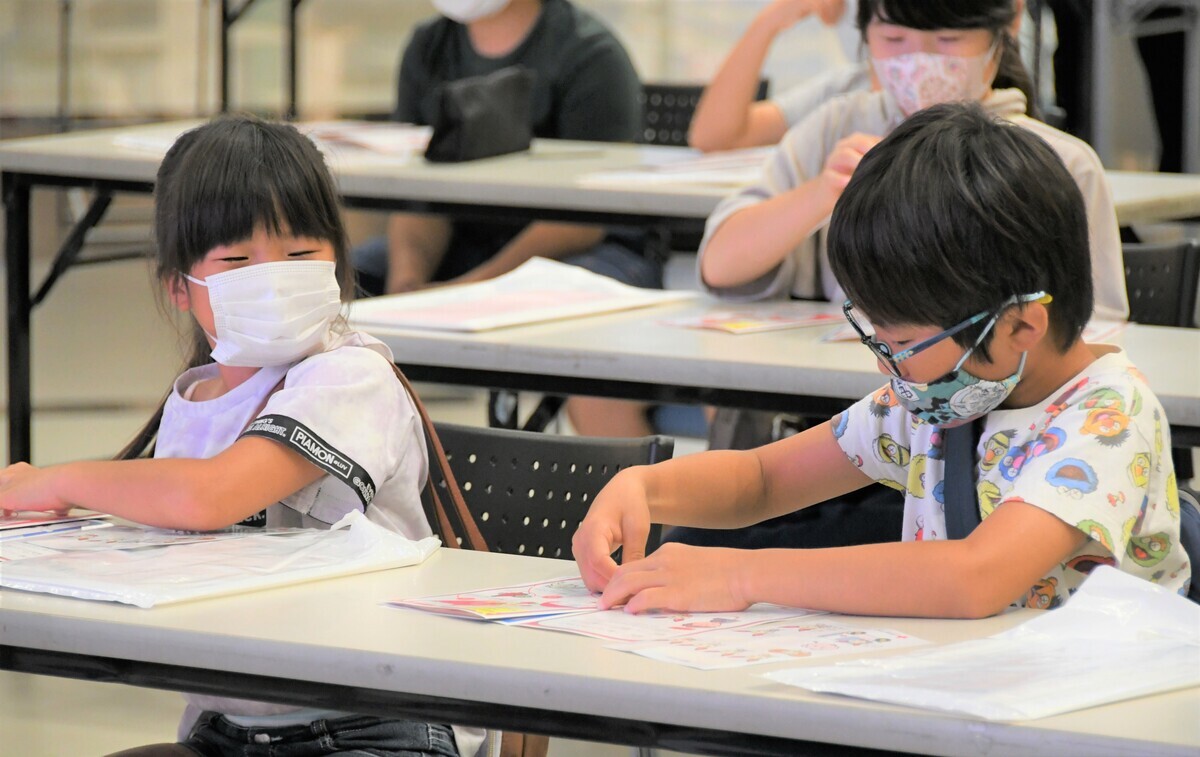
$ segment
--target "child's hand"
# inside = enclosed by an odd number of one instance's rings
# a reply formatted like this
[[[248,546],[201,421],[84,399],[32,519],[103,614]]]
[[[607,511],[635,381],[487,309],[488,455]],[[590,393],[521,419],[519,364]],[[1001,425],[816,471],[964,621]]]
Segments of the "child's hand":
[[[861,133],[855,133],[840,140],[826,159],[820,178],[827,191],[835,201],[842,193],[864,155],[873,147],[881,141],[882,137]]]
[[[673,543],[663,545],[650,556],[637,562],[629,562],[616,569],[598,603],[603,610],[624,604],[626,612],[637,613],[653,610],[689,611],[693,612],[716,611],[737,611],[745,609],[751,604],[740,592],[739,549],[705,548]]]
[[[623,561],[627,563],[643,559],[650,528],[650,517],[645,491],[637,477],[635,468],[619,474],[610,481],[597,496],[573,537],[572,551],[586,586],[593,591],[603,590],[618,567],[611,554],[620,546],[623,550]]]
[[[66,511],[72,506],[53,495],[48,472],[25,463],[21,462],[9,466],[0,472],[0,511]]]
[[[761,24],[775,33],[781,32],[813,14],[817,14],[823,23],[830,26],[838,21],[844,11],[845,0],[776,0],[760,12],[758,19]]]

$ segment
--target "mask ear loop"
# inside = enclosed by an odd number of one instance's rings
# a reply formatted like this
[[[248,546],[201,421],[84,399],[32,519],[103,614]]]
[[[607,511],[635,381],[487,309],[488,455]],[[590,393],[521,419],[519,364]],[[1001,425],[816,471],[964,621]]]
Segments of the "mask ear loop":
[[[1011,306],[1033,303],[1048,304],[1053,300],[1053,296],[1044,292],[1038,292],[1032,295],[1015,296],[1001,306],[989,320],[986,326],[969,350],[968,349],[952,370],[957,372],[973,352],[982,342],[986,336],[994,327],[1005,311]],[[1023,370],[1025,357],[1023,353],[1020,370]]]

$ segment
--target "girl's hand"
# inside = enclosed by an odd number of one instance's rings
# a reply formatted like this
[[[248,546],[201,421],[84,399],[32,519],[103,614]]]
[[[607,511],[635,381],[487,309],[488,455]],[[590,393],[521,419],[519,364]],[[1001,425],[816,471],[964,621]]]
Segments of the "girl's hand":
[[[821,182],[834,201],[840,196],[864,155],[873,147],[881,141],[882,137],[861,133],[854,133],[838,142],[827,158],[820,177]]]
[[[54,495],[49,472],[21,462],[9,466],[0,472],[0,511],[67,511],[72,506]]]
[[[620,473],[609,482],[597,496],[572,539],[572,551],[586,586],[594,592],[605,588],[617,567],[612,555],[618,547],[623,547],[623,563],[641,560],[644,556],[650,527],[649,509],[645,491],[637,477],[635,468]]]
[[[813,14],[817,14],[823,23],[831,25],[837,22],[844,13],[845,0],[776,0],[761,11],[758,17],[760,23],[777,34]]]
[[[639,613],[654,610],[701,612],[742,611],[751,604],[740,590],[740,567],[743,562],[744,550],[696,547],[675,543],[663,545],[650,556],[637,562],[627,563],[617,568],[602,595],[599,605],[603,610],[624,604],[626,612]]]

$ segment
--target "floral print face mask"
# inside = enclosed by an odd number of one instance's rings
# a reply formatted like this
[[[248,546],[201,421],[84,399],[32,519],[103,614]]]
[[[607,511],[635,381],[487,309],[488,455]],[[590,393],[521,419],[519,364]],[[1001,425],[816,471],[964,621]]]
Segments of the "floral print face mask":
[[[936,104],[958,101],[976,101],[981,99],[991,85],[991,78],[984,79],[985,70],[999,48],[999,42],[983,54],[976,56],[958,56],[923,52],[909,53],[886,58],[870,58],[881,87],[890,93],[906,116]]]

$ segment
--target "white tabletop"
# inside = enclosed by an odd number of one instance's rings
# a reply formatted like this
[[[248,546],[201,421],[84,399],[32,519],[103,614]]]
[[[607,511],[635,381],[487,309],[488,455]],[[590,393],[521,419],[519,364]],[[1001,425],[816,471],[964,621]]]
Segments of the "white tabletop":
[[[753,334],[734,335],[707,329],[687,329],[663,324],[665,319],[727,305],[703,297],[693,302],[472,334],[368,327],[369,332],[389,345],[399,365],[419,365],[574,378],[640,382],[664,386],[695,387],[856,400],[886,383],[873,356],[858,341],[821,342],[830,327],[807,327]],[[1200,330],[1132,325],[1105,341],[1122,346],[1156,392],[1173,426],[1200,427]],[[831,312],[829,304],[812,304],[813,312]]]
[[[421,566],[148,610],[0,590],[0,626],[4,645],[360,687],[385,692],[399,692],[750,734],[943,755],[1068,755],[1195,754],[1200,747],[1200,687],[1017,724],[993,723],[957,716],[807,692],[763,679],[759,674],[797,663],[704,671],[659,662],[604,648],[598,639],[442,617],[381,606],[383,601],[534,581],[574,573],[573,563],[546,559],[442,550]],[[992,635],[1029,616],[1032,611],[1021,611],[977,622],[836,617],[837,622],[895,629],[941,644]]]
[[[377,200],[419,201],[466,205],[704,219],[731,190],[730,186],[669,184],[596,186],[580,184],[580,177],[597,172],[638,167],[646,148],[628,144],[536,140],[531,151],[459,164],[431,164],[416,156],[406,161],[355,151],[334,151],[330,163],[344,196]],[[169,138],[202,121],[179,121],[0,141],[0,168],[5,171],[71,178],[151,183]],[[1118,219],[1122,225],[1200,216],[1200,176],[1109,171]],[[142,140],[143,147],[129,146],[133,140]],[[656,153],[673,148],[654,147]]]

